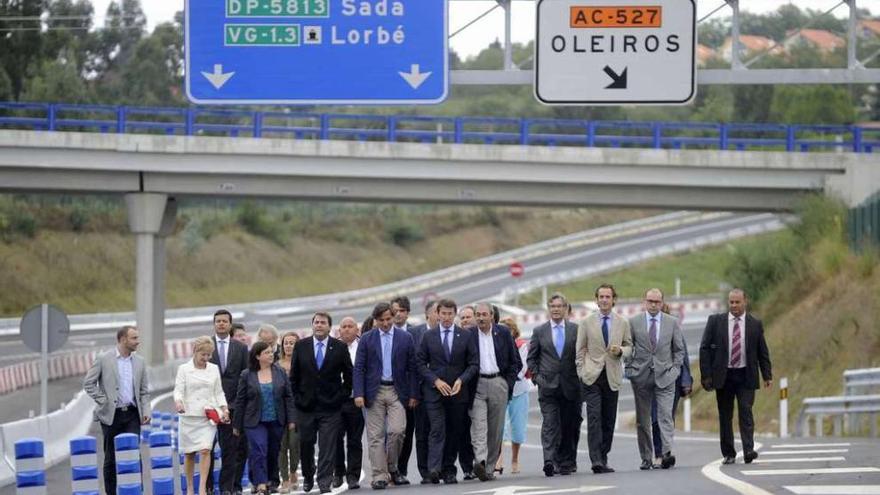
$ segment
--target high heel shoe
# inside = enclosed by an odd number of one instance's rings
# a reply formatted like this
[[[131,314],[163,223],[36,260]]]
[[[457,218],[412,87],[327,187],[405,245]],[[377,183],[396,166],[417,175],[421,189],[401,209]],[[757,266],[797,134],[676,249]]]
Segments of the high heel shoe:
[[[513,462],[511,466],[511,474],[519,474],[520,472],[520,466],[518,462]]]

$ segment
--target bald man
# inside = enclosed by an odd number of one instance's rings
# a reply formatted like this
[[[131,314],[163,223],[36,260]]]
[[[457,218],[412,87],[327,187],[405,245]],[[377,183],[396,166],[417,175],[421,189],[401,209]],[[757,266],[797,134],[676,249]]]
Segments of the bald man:
[[[760,389],[759,369],[766,388],[772,387],[772,372],[769,351],[765,340],[762,322],[747,312],[747,297],[742,289],[732,289],[728,295],[728,312],[711,315],[706,324],[700,347],[700,361],[701,383],[707,391],[715,390],[719,415],[720,445],[725,464],[735,464],[736,453],[732,425],[734,399],[737,405],[744,461],[748,464],[757,458],[758,454],[754,449],[754,422],[752,412],[756,389]]]
[[[676,381],[681,371],[685,350],[681,327],[676,318],[661,311],[664,303],[662,290],[653,288],[646,291],[644,297],[645,312],[634,315],[630,320],[633,349],[631,357],[626,364],[626,375],[632,386],[636,408],[638,446],[641,458],[641,471],[655,468],[653,461],[652,402],[657,401],[657,417],[661,440],[661,469],[669,469],[675,465],[675,458],[671,451],[674,431],[673,415]]]
[[[358,489],[363,457],[362,438],[365,425],[365,421],[361,409],[356,406],[352,398],[343,404],[342,409],[343,429],[340,433],[337,444],[334,475],[332,486],[336,488],[340,487],[344,479],[350,489]],[[338,329],[339,339],[347,346],[353,363],[355,359],[360,338],[357,321],[352,316],[346,316],[341,321]],[[347,442],[347,449],[344,449],[344,442]]]

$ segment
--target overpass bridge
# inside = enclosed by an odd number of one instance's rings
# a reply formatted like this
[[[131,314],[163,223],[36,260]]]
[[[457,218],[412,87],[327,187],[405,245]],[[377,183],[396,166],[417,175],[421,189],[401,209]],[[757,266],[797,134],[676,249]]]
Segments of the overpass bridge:
[[[218,110],[173,109],[144,120],[145,110],[117,106],[107,117],[107,107],[73,107],[89,118],[60,115],[72,106],[44,104],[45,114],[35,116],[33,105],[26,114],[0,115],[0,191],[125,194],[129,212],[129,225],[137,240],[136,305],[138,326],[144,331],[145,355],[151,363],[163,361],[165,238],[169,235],[176,213],[175,198],[183,196],[294,198],[303,200],[497,204],[496,205],[654,207],[671,209],[790,211],[800,196],[817,191],[841,197],[850,207],[860,204],[880,188],[880,157],[870,152],[878,142],[867,138],[871,131],[851,126],[769,126],[691,123],[602,123],[577,121],[530,121],[526,119],[453,119],[424,117],[346,116],[319,115],[317,127],[266,121],[280,118],[276,113],[246,112],[251,121],[243,120],[240,111],[221,111],[233,123],[198,122],[201,112],[216,117]],[[334,118],[386,122],[385,129],[374,126],[338,128],[329,124]],[[473,121],[492,124],[489,130],[468,130]],[[418,130],[402,125],[406,119],[417,119]],[[270,133],[299,139],[268,139]],[[599,129],[617,127],[617,136]],[[510,131],[511,120],[519,124],[518,132]]]

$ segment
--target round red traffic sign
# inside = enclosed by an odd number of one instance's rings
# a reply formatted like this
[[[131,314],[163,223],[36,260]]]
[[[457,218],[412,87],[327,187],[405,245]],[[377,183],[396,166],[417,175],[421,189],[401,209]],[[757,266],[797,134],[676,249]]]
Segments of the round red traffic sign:
[[[517,278],[523,275],[525,270],[524,265],[520,262],[513,262],[509,267],[509,271],[512,276]]]

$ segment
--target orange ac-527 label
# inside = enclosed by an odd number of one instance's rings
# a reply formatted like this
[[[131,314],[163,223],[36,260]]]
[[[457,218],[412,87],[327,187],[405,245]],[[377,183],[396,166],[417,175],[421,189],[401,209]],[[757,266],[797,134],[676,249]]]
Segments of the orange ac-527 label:
[[[660,28],[662,24],[662,6],[571,6],[570,11],[570,28]]]

